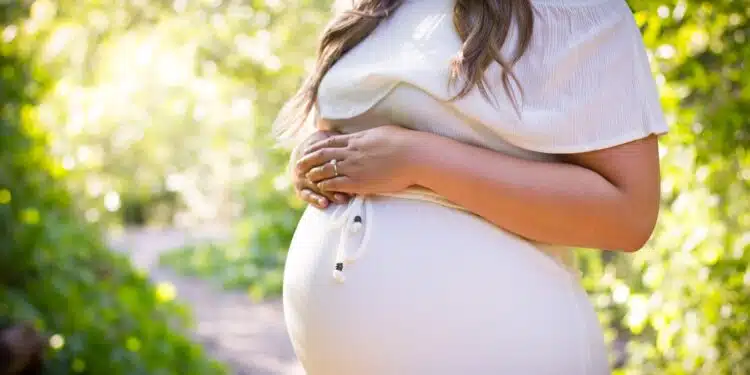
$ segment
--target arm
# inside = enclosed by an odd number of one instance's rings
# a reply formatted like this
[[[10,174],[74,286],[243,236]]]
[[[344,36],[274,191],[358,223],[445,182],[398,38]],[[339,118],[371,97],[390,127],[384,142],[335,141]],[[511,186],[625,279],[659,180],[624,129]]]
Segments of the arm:
[[[523,160],[426,133],[413,134],[414,181],[481,216],[498,226],[526,238],[544,243],[622,251],[635,251],[641,248],[651,235],[658,215],[660,192],[659,162],[657,141],[655,136],[603,150],[566,155],[563,164]]]
[[[377,128],[353,134],[330,137],[306,149],[297,164],[297,172],[316,184],[321,190],[354,194],[375,194],[401,191],[409,186],[420,185],[430,189],[504,229],[534,241],[551,244],[623,251],[637,251],[647,241],[653,230],[658,212],[660,192],[658,149],[655,136],[603,150],[567,155],[562,163],[531,161],[517,158],[428,133],[409,130],[395,126],[382,126]],[[335,159],[338,163],[338,176],[329,162]]]

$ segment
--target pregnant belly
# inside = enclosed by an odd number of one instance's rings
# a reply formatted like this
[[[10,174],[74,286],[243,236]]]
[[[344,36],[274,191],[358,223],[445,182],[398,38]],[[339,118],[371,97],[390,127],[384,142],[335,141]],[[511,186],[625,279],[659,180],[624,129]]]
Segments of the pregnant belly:
[[[531,244],[468,213],[423,201],[374,196],[357,212],[342,216],[344,207],[332,207],[326,210],[308,208],[299,224],[290,248],[285,270],[284,289],[285,318],[297,354],[309,375],[484,374],[607,374],[606,356],[597,320],[575,277]],[[335,265],[347,255],[358,255],[353,263],[344,265],[345,282],[338,282],[334,277]],[[351,231],[351,225],[338,225],[342,219],[361,221],[361,231]]]

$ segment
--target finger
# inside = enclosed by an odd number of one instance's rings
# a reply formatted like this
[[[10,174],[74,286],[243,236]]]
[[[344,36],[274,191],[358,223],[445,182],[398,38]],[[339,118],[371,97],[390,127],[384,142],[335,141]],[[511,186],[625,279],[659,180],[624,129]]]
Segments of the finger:
[[[316,193],[309,189],[302,189],[299,193],[299,197],[304,201],[313,205],[319,208],[326,208],[329,203],[328,199]]]
[[[314,195],[316,194],[312,191],[312,190],[304,188],[298,190],[297,195],[300,199],[307,203],[312,204],[317,206],[320,203]]]
[[[321,192],[320,194],[326,198],[328,202],[327,201],[328,204],[335,203],[340,204],[348,202],[348,198],[344,198],[342,199],[338,197],[335,196],[338,194],[331,192]]]
[[[349,196],[345,194],[340,193],[328,192],[322,192],[323,196],[327,199],[327,203],[330,204],[336,203],[337,204],[344,204],[348,202],[349,200]]]
[[[332,192],[322,191],[319,190],[316,184],[308,180],[306,183],[307,186],[306,189],[309,190],[318,197],[322,197],[325,198],[325,206],[332,203],[344,203],[348,200],[341,200],[340,197],[336,197],[336,193]],[[320,207],[323,208],[325,207]]]
[[[348,202],[350,197],[349,195],[341,193],[336,193],[334,194],[333,195],[333,200],[338,203],[341,204]]]
[[[306,179],[313,183],[317,183],[323,180],[333,178],[338,176],[336,175],[344,175],[341,172],[341,163],[339,163],[335,166],[331,163],[325,163],[325,164],[312,168],[305,176]]]
[[[305,149],[304,152],[305,155],[325,148],[343,148],[348,146],[350,135],[334,135],[325,139],[315,142]]]
[[[317,184],[318,188],[321,190],[330,191],[334,191],[340,193],[356,193],[357,184],[350,177],[344,176],[340,176],[334,178],[325,180]]]
[[[338,161],[344,160],[349,152],[347,150],[340,148],[324,148],[304,156],[297,161],[296,166],[296,170],[298,174],[304,176],[313,168],[329,162],[334,159]]]
[[[347,203],[349,199],[349,195],[334,192],[322,191],[319,190],[316,184],[306,179],[302,179],[296,184],[298,193],[304,190],[310,191],[304,194],[314,194],[313,199],[317,200],[317,203],[321,203],[320,200],[321,197],[325,198],[327,201],[323,200],[321,208],[324,208],[330,204],[335,202],[340,204]]]
[[[318,194],[323,196],[328,199],[328,203],[334,203],[343,204],[348,202],[349,198],[348,194],[341,193],[328,191],[320,191],[314,182],[310,184],[313,188],[312,190]]]

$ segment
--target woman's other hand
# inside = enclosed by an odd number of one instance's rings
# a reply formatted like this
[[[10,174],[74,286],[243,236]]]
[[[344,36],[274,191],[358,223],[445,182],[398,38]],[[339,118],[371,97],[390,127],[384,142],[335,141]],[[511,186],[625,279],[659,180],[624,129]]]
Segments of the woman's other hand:
[[[296,172],[325,191],[353,194],[370,194],[398,192],[414,185],[416,168],[415,149],[420,142],[421,133],[397,126],[387,125],[347,135],[333,135],[314,143],[303,151],[303,155],[296,164]],[[336,160],[335,167],[331,160]]]
[[[292,182],[298,197],[302,200],[318,208],[326,208],[331,202],[340,203],[346,203],[350,197],[346,194],[329,192],[321,190],[315,183],[307,178],[304,173],[299,173],[297,168],[292,169]],[[318,130],[312,134],[293,150],[291,163],[293,167],[302,155],[303,151],[318,142],[322,141],[338,134],[337,132]]]

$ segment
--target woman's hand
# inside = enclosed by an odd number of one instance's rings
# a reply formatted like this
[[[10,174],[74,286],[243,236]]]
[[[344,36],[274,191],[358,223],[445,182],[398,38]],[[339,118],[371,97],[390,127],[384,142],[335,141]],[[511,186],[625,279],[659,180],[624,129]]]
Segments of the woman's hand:
[[[321,190],[317,185],[306,177],[304,173],[300,173],[295,167],[292,174],[292,182],[298,197],[302,200],[318,208],[326,208],[331,202],[342,203],[346,203],[349,199],[348,195],[340,193],[334,193]],[[292,167],[296,164],[300,156],[302,156],[302,151],[316,143],[338,134],[334,132],[319,130],[312,134],[292,152]]]
[[[419,143],[421,133],[396,126],[388,125],[352,134],[330,136],[315,143],[303,151],[304,155],[297,161],[296,173],[304,176],[322,191],[338,192],[352,194],[366,194],[389,193],[401,191],[415,184],[415,175],[416,163],[414,150]],[[331,161],[335,159],[335,166]]]

